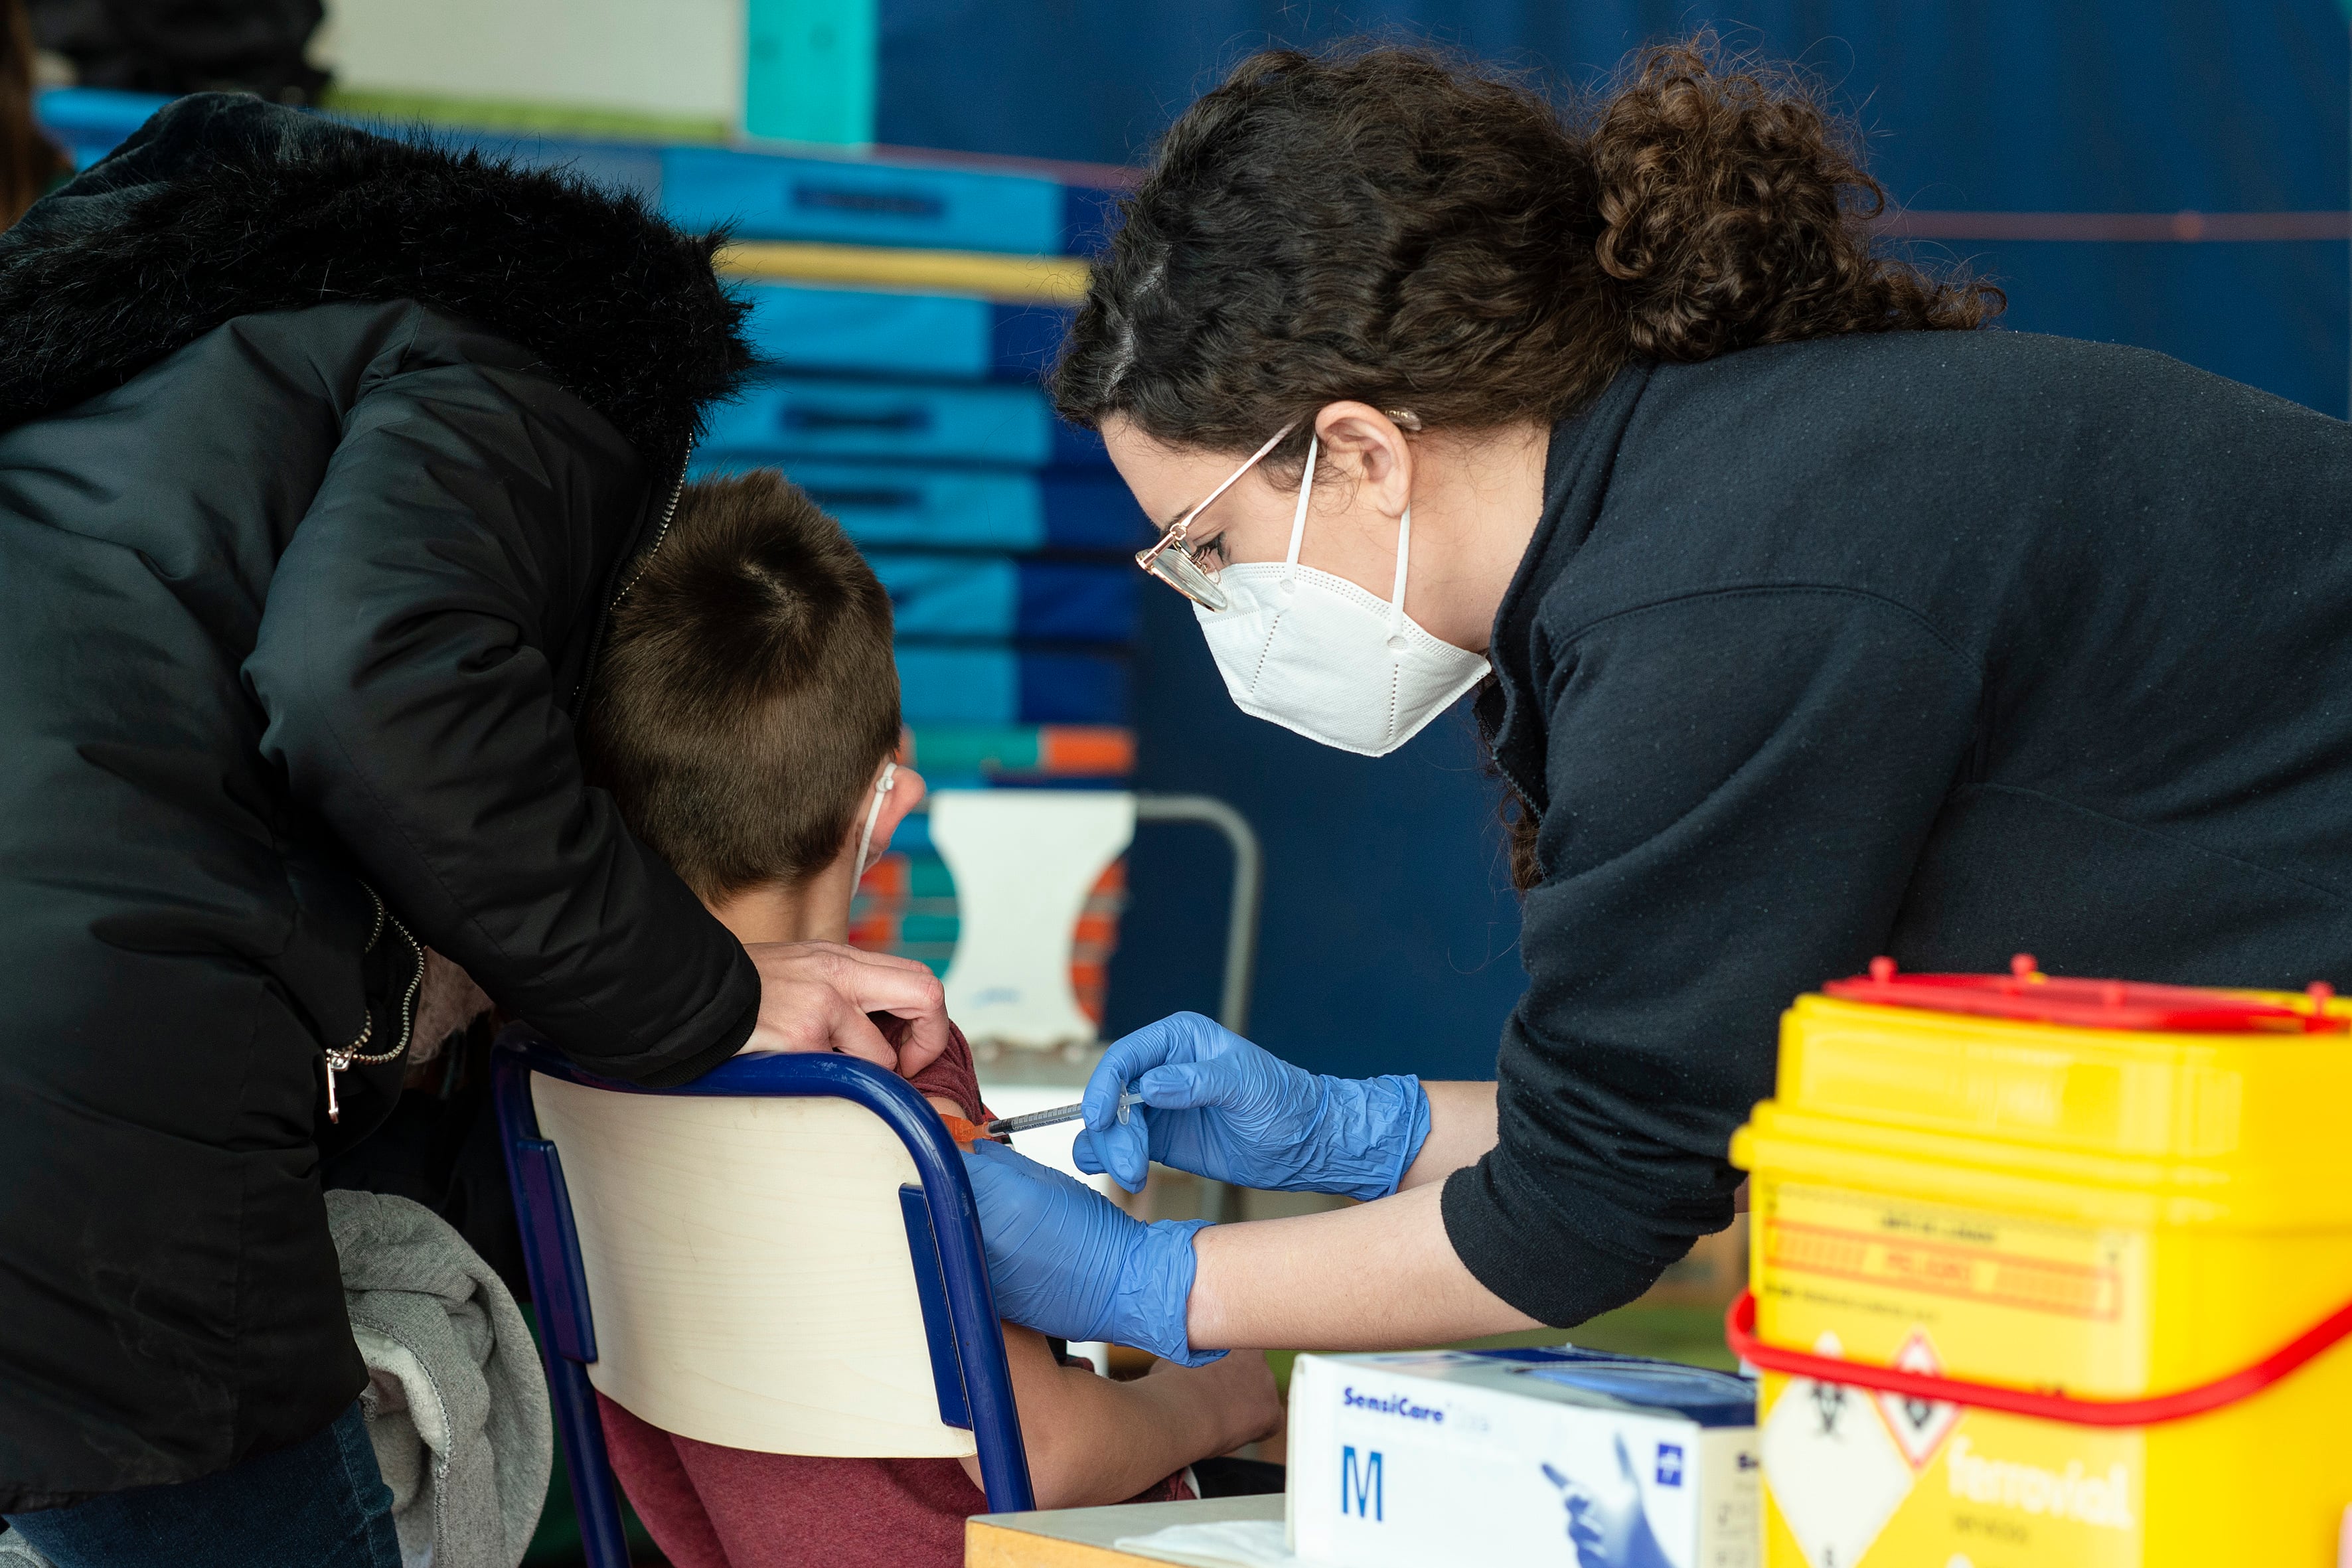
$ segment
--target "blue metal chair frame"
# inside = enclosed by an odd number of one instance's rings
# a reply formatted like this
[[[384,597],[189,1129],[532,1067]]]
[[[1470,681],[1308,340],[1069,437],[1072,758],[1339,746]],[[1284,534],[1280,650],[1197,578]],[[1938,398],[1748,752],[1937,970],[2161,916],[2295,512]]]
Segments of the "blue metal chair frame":
[[[990,1510],[1016,1511],[1034,1508],[1034,1495],[982,1247],[978,1214],[960,1153],[935,1112],[904,1079],[862,1060],[832,1053],[736,1057],[691,1083],[656,1091],[583,1072],[528,1027],[515,1025],[502,1034],[493,1054],[493,1094],[538,1320],[542,1356],[590,1568],[630,1568],[616,1492],[586,1366],[597,1358],[595,1336],[575,1224],[557,1150],[540,1131],[529,1086],[533,1072],[613,1092],[730,1097],[826,1097],[848,1100],[869,1110],[897,1134],[915,1163],[920,1184],[900,1187],[901,1205],[943,1424],[972,1430]]]

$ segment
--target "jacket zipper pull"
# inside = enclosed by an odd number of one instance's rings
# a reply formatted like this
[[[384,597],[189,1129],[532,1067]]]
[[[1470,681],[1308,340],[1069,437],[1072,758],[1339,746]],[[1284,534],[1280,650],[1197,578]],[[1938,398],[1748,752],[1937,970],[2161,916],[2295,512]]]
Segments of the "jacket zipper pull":
[[[331,1123],[340,1123],[340,1110],[336,1088],[336,1077],[349,1067],[351,1058],[349,1053],[331,1050],[326,1053],[327,1078],[326,1082],[327,1109]]]

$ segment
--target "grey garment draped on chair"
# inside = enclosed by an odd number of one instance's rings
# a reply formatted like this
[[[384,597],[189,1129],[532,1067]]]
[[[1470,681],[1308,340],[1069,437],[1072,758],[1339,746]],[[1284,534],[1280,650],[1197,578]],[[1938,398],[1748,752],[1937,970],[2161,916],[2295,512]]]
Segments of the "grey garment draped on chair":
[[[387,1194],[336,1190],[324,1194],[353,1333],[370,1378],[361,1403],[383,1479],[394,1494],[394,1519],[408,1568],[516,1568],[535,1530],[547,1489],[552,1457],[551,1416],[544,1376],[528,1325],[506,1288],[450,1226],[418,1203]]]

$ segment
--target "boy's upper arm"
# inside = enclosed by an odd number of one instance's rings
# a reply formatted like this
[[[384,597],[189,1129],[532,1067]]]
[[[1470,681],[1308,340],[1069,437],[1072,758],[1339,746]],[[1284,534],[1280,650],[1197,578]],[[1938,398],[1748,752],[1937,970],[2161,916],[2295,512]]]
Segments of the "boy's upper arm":
[[[1084,1411],[1067,1397],[1069,1376],[1095,1374],[1066,1366],[1055,1357],[1045,1335],[1009,1321],[1002,1325],[1009,1377],[1032,1469],[1051,1462],[1065,1442],[1076,1436],[1084,1447],[1090,1435],[1073,1429],[1074,1422],[1084,1420]],[[982,1484],[977,1456],[965,1456],[961,1462],[976,1487]]]

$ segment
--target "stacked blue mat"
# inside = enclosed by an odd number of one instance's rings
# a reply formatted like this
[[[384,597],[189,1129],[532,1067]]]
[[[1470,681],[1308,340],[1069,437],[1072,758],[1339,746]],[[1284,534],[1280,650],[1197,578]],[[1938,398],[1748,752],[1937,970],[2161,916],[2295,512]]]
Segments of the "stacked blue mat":
[[[1139,575],[1123,559],[1142,542],[1142,520],[1094,437],[1056,421],[1036,377],[1066,324],[1062,310],[969,299],[759,281],[747,285],[755,345],[769,368],[747,399],[720,412],[696,459],[697,474],[776,466],[845,523],[888,588],[897,612],[906,717],[919,731],[927,724],[1125,724],[1129,721],[1126,648],[1135,635]]]
[[[966,296],[761,280],[741,285],[752,303],[751,333],[767,372],[751,395],[717,418],[696,462],[701,473],[773,464],[845,523],[889,589],[897,610],[905,707],[909,724],[1126,725],[1130,716],[1126,651],[1136,632],[1138,575],[1123,558],[1143,543],[1144,523],[1094,437],[1058,422],[1039,383],[1067,327],[1067,310]],[[665,153],[662,201],[666,212],[689,227],[730,223],[737,237],[1018,255],[1063,254],[1086,244],[1100,195],[1030,175],[913,165],[768,157],[727,150],[680,148]]]

